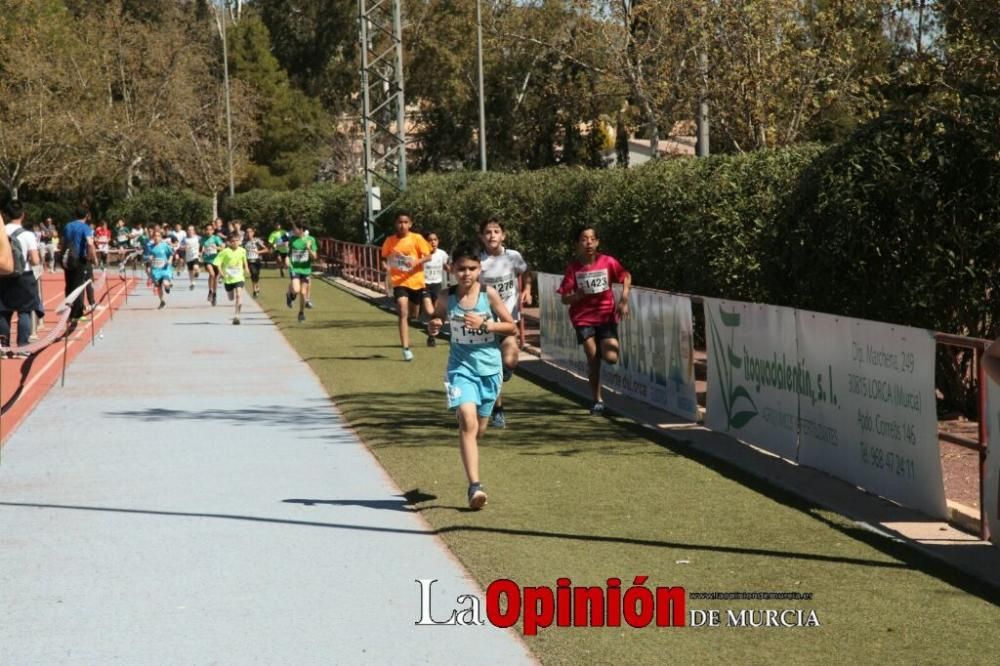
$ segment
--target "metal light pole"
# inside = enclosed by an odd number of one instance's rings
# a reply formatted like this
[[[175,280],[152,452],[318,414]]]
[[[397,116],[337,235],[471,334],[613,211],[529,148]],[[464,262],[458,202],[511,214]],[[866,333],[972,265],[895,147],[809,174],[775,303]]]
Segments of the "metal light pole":
[[[229,181],[229,193],[231,197],[235,195],[232,139],[231,110],[230,89],[228,63],[228,50],[226,32],[226,8],[228,4],[228,0],[223,0],[221,4],[219,26],[223,47],[224,81],[227,139],[227,150]]]
[[[700,158],[709,156],[710,150],[709,110],[707,96],[707,78],[708,66],[707,55],[703,50],[699,55],[699,67],[701,75],[702,83],[698,104],[696,116],[697,135],[696,140],[696,153]]]
[[[479,137],[480,159],[481,171],[487,172],[485,115],[484,92],[483,61],[481,6],[481,0],[477,0],[476,5],[477,43],[478,94],[479,110]]]

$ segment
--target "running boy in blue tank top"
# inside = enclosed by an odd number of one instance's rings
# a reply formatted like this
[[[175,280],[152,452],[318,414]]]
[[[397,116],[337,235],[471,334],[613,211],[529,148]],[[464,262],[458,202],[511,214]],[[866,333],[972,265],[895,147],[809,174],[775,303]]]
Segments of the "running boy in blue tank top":
[[[480,482],[478,448],[478,438],[484,434],[501,385],[502,360],[497,336],[515,335],[516,327],[510,314],[495,288],[482,286],[479,281],[481,268],[478,248],[471,243],[463,242],[456,247],[452,255],[452,271],[457,283],[447,298],[438,298],[433,319],[428,324],[429,334],[437,335],[446,316],[451,326],[451,342],[445,384],[449,408],[456,411],[459,429],[460,452],[469,484],[467,497],[470,508],[477,510],[486,505],[487,497]]]

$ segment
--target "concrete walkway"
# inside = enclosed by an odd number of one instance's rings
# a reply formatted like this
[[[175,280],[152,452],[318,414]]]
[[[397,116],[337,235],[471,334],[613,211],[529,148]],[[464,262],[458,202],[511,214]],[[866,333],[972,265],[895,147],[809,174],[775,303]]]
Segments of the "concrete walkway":
[[[387,476],[342,420],[315,376],[253,301],[245,307],[242,326],[231,326],[232,310],[221,290],[217,308],[206,304],[204,280],[191,292],[184,278],[160,312],[150,291],[142,287],[105,330],[103,339],[69,366],[65,388],[55,387],[6,443],[0,473],[0,664],[368,664],[531,663],[531,656],[514,633],[490,626],[415,626],[421,610],[419,579],[439,579],[434,588],[435,618],[447,617],[460,594],[483,595]]]

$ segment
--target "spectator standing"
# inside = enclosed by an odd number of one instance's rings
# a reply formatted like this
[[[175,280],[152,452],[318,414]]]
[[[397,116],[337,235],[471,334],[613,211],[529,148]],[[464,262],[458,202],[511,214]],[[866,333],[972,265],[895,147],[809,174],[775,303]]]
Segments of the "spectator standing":
[[[29,345],[32,332],[33,315],[44,316],[44,310],[40,299],[37,279],[32,267],[40,265],[39,245],[35,234],[23,228],[24,214],[23,207],[20,201],[14,200],[7,205],[7,213],[10,220],[5,226],[5,232],[11,243],[17,243],[17,246],[11,246],[14,272],[10,275],[0,279],[0,335],[10,346],[11,338],[11,324],[15,311],[18,315],[17,330],[17,347]]]
[[[65,292],[67,296],[78,287],[86,282],[96,260],[96,251],[93,231],[89,223],[90,215],[88,210],[82,207],[77,210],[77,218],[66,225],[63,232],[64,249],[63,256],[63,264],[66,276]],[[83,293],[72,303],[71,320],[79,320],[84,314]]]
[[[54,222],[50,216],[38,227],[38,234],[40,245],[40,258],[46,268],[50,272],[55,272],[56,257],[55,242],[57,235],[57,231]]]

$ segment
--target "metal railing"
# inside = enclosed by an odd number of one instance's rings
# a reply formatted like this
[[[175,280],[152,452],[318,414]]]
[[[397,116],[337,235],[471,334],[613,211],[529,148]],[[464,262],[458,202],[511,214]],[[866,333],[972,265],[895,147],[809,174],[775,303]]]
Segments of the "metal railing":
[[[975,371],[978,409],[977,436],[975,440],[939,430],[938,439],[978,452],[979,472],[977,476],[979,484],[979,538],[985,541],[990,539],[990,530],[985,514],[985,488],[987,469],[988,440],[987,427],[987,379],[984,365],[982,361],[985,350],[992,342],[988,340],[942,333],[934,333],[937,345],[974,351],[975,357]]]

